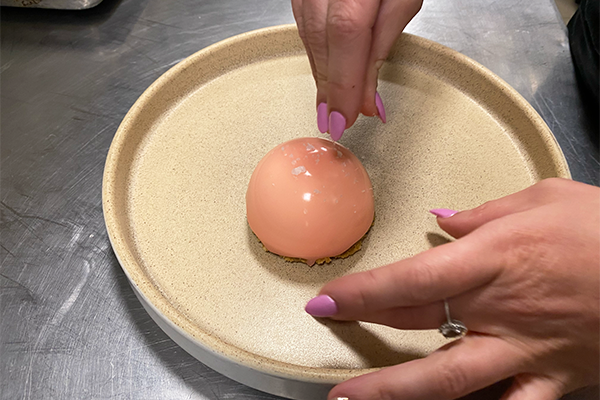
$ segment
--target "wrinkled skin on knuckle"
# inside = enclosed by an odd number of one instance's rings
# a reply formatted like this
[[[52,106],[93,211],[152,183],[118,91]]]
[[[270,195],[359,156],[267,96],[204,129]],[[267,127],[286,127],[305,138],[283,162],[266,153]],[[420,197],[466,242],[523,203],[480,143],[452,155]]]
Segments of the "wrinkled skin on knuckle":
[[[362,310],[367,310],[374,309],[377,307],[373,303],[369,290],[360,290],[357,298],[358,304],[358,308]],[[373,270],[365,271],[363,278],[368,284],[364,287],[378,287],[379,285],[377,277]]]
[[[382,381],[375,389],[375,398],[379,400],[396,400],[397,398],[395,394],[395,389],[392,384],[388,381]]]
[[[433,380],[437,386],[438,392],[440,396],[435,398],[453,399],[458,398],[470,392],[469,375],[462,363],[458,360],[446,360],[442,361],[438,364],[437,375]]]
[[[325,25],[321,23],[313,16],[307,18],[303,18],[303,30],[304,38],[312,45],[326,46],[326,29]]]
[[[478,220],[483,218],[488,212],[496,206],[497,202],[497,200],[489,200],[491,201],[487,201],[479,206],[472,210],[471,218],[474,220]]]
[[[421,305],[429,303],[433,300],[437,284],[436,280],[435,267],[429,263],[422,260],[415,260],[412,267],[407,272],[407,281],[411,283],[408,285],[399,283],[404,289],[404,294],[413,305]]]
[[[503,272],[477,303],[485,309],[495,309],[495,313],[478,315],[478,320],[484,323],[487,333],[502,336],[516,345],[525,353],[530,355],[530,363],[543,370],[549,365],[574,371],[587,376],[597,375],[597,369],[589,373],[582,373],[582,365],[598,365],[598,307],[589,303],[589,293],[597,293],[598,281],[590,283],[588,278],[580,277],[569,263],[577,263],[577,247],[567,251],[563,247],[568,238],[552,232],[546,224],[537,225],[532,223],[539,215],[530,220],[522,216],[508,221],[489,224],[497,233],[495,242],[501,262],[504,266]],[[576,362],[570,365],[576,352]],[[590,311],[595,306],[596,312]]]
[[[320,84],[325,84],[327,81],[327,72],[324,68],[327,62],[327,56],[323,49],[327,49],[326,35],[324,27],[319,25],[312,17],[304,20],[305,25],[303,34],[304,34],[303,40],[310,48],[315,64],[315,70],[313,74],[316,81]]]
[[[502,262],[505,266],[505,272],[498,282],[503,289],[495,292],[493,301],[506,317],[502,322],[516,331],[521,330],[523,326],[527,326],[529,334],[541,337],[559,335],[564,329],[564,322],[573,311],[569,305],[562,300],[572,290],[567,283],[568,278],[562,270],[560,263],[553,255],[554,244],[548,239],[547,233],[542,231],[538,228],[523,225],[506,228],[501,243],[505,250],[501,252]]]
[[[530,277],[525,275],[536,274],[541,271],[536,265],[545,261],[548,246],[543,238],[544,233],[533,227],[529,227],[524,224],[522,225],[496,224],[504,226],[497,237],[497,245],[500,251],[498,252],[502,258],[501,260],[506,272],[523,282],[527,281]]]
[[[369,21],[366,21],[364,17],[364,11],[359,1],[351,0],[338,0],[330,5],[327,18],[327,24],[329,28],[329,33],[336,38],[340,40],[351,40],[361,34],[366,30],[371,28]]]
[[[298,34],[301,40],[305,45],[307,44],[307,40],[306,35],[303,24],[303,22],[302,18],[296,18],[298,31]]]

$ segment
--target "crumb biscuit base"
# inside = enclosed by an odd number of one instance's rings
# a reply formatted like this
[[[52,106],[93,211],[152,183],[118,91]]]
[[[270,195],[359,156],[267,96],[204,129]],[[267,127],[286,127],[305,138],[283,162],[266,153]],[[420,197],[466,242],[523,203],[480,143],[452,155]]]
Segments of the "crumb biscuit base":
[[[362,246],[362,242],[368,234],[374,223],[374,219],[371,226],[364,236],[355,243],[347,250],[341,254],[336,256],[320,258],[315,261],[315,264],[321,265],[330,263],[334,259],[344,259],[351,256],[361,250]],[[276,255],[283,258],[286,262],[299,262],[303,263],[308,264],[306,259],[289,257],[280,255],[269,251],[255,234],[255,236],[262,246],[265,251]]]
[[[360,250],[362,246],[362,241],[364,237],[363,237],[342,254],[336,256],[320,258],[315,261],[315,264],[321,265],[330,263],[333,259],[343,259],[348,257],[354,254]],[[289,257],[279,255],[275,253],[271,253],[283,258],[286,262],[300,262],[308,264],[306,259]],[[270,252],[265,246],[261,243],[262,246],[265,251]]]

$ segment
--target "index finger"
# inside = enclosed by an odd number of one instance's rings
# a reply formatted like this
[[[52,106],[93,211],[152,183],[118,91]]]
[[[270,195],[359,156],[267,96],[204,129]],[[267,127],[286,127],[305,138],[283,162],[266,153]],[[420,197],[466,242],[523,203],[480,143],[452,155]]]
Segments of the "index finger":
[[[330,3],[328,10],[327,23],[328,61],[327,101],[329,116],[329,131],[333,140],[341,138],[343,131],[354,123],[361,109],[366,78],[366,74],[372,40],[372,29],[375,22],[379,5],[379,0],[358,1],[336,0]]]
[[[458,295],[472,289],[480,287],[490,282],[499,275],[501,268],[501,257],[493,257],[493,237],[486,238],[479,235],[475,239],[469,236],[457,241],[442,245],[407,259],[375,269],[346,276],[330,282],[321,289],[320,294],[329,296],[337,307],[331,318],[345,320],[365,320],[379,311],[401,307],[411,307],[425,305]]]

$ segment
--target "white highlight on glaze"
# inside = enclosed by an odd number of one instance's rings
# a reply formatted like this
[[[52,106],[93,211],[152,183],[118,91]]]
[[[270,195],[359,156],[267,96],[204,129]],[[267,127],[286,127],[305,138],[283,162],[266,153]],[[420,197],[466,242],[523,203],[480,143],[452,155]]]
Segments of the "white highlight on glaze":
[[[293,169],[292,169],[291,173],[296,176],[302,173],[306,172],[306,168],[304,166],[300,166]]]

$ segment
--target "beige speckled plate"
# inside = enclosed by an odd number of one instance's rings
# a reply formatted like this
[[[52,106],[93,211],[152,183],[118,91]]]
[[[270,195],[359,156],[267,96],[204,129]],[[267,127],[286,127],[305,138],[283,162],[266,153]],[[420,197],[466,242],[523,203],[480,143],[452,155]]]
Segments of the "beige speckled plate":
[[[305,314],[303,307],[325,282],[344,274],[372,268],[419,253],[446,239],[427,210],[439,207],[466,209],[522,189],[545,177],[570,177],[565,160],[548,127],[519,94],[489,71],[459,53],[432,42],[404,33],[381,71],[379,90],[386,104],[388,123],[384,125],[376,118],[361,117],[340,141],[362,160],[373,181],[377,218],[359,254],[327,265],[310,267],[285,261],[263,251],[248,227],[245,216],[245,190],[254,167],[267,151],[286,140],[303,136],[317,136],[314,87],[307,59],[294,26],[281,26],[243,34],[197,52],[167,72],[144,93],[128,113],[115,136],[106,163],[103,186],[103,202],[106,224],[115,253],[144,306],[164,330],[186,350],[221,373],[261,390],[298,399],[320,399],[333,384],[377,368],[423,356],[446,342],[436,331],[400,331],[370,324],[318,321]]]

